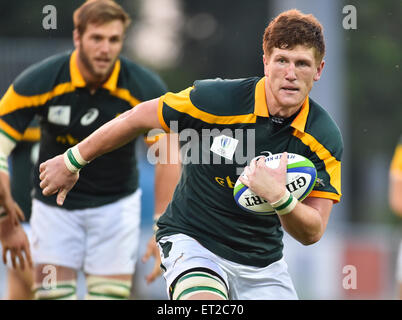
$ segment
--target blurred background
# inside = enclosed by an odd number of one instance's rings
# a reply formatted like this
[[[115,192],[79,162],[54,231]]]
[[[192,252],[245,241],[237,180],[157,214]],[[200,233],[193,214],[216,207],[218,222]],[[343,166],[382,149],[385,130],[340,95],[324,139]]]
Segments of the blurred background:
[[[402,129],[401,51],[402,0],[367,1],[347,0],[264,0],[242,1],[238,0],[202,1],[170,0],[117,0],[131,15],[133,22],[128,33],[123,55],[146,65],[159,73],[172,91],[179,91],[192,85],[194,80],[205,78],[240,78],[252,76],[263,76],[262,55],[262,34],[271,19],[283,10],[297,8],[306,13],[313,13],[323,24],[327,47],[326,62],[322,78],[314,87],[311,96],[328,110],[342,130],[345,146],[342,171],[342,201],[334,207],[326,232],[322,240],[313,246],[305,247],[285,235],[285,256],[300,299],[397,299],[397,289],[395,277],[396,255],[402,235],[402,222],[391,211],[388,205],[388,175],[391,158]],[[0,92],[2,96],[16,76],[28,66],[52,54],[72,49],[72,12],[84,1],[42,0],[2,1],[0,15]],[[151,234],[153,207],[153,167],[147,162],[145,146],[139,143],[141,185],[143,190],[142,239],[142,253]],[[136,299],[167,299],[164,280],[160,279],[150,286],[145,285],[144,276],[152,269],[152,261],[144,265],[139,261],[133,295]],[[43,23],[47,13],[42,10],[50,3],[57,11],[56,29],[45,29]],[[0,298],[4,294],[6,269],[0,263]]]

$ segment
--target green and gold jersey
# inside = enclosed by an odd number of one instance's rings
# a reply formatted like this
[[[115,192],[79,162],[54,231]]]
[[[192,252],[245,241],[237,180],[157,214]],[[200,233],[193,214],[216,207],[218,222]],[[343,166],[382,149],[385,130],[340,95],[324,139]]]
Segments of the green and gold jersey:
[[[117,61],[109,78],[95,93],[91,94],[77,66],[77,53],[74,51],[53,56],[25,70],[10,87],[0,102],[0,133],[17,142],[21,140],[23,133],[36,114],[39,118],[41,131],[40,151],[38,164],[64,152],[68,148],[78,143],[102,125],[143,101],[158,97],[166,92],[166,87],[158,76],[146,69],[122,57]],[[134,141],[93,161],[80,171],[80,180],[69,193],[64,204],[66,209],[78,209],[98,206],[110,203],[135,191],[138,186],[138,177]],[[56,205],[55,196],[44,197],[39,186],[38,166],[34,171],[34,182],[35,192],[34,197],[50,205]]]
[[[390,174],[394,176],[397,176],[402,177],[402,135],[399,140],[398,144],[395,150],[392,160],[390,168]]]
[[[23,211],[25,217],[25,221],[29,222],[31,214],[32,193],[33,185],[32,179],[34,171],[34,167],[38,159],[38,151],[40,136],[40,129],[36,117],[34,120],[25,131],[20,142],[16,146],[13,150],[9,158],[10,170],[10,183],[12,195],[15,200]]]
[[[282,241],[283,233],[279,218],[275,215],[260,216],[243,211],[236,204],[233,197],[233,188],[238,176],[254,156],[281,153],[285,151],[303,155],[313,162],[317,170],[318,180],[310,196],[330,199],[337,203],[341,197],[341,159],[343,144],[339,129],[326,111],[311,99],[307,97],[298,113],[288,119],[275,118],[269,115],[265,97],[265,78],[249,78],[234,80],[223,80],[219,79],[196,81],[193,86],[177,94],[169,93],[160,98],[158,113],[160,123],[166,131],[177,131],[183,146],[183,173],[172,200],[165,213],[158,221],[157,239],[169,234],[184,233],[194,238],[211,251],[224,258],[242,264],[263,267],[281,258],[283,245]]]

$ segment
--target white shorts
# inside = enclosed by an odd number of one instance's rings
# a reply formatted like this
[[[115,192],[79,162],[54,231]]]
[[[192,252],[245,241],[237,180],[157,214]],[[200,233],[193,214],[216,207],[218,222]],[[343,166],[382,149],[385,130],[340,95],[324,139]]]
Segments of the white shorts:
[[[140,220],[141,190],[137,190],[135,193],[110,204],[94,208],[75,210],[67,210],[62,208],[47,205],[37,199],[33,199],[32,214],[30,222],[32,231],[32,256],[35,264],[50,264],[67,267],[77,270],[82,269],[86,274],[99,275],[133,274],[136,260],[137,260],[140,230]]]
[[[287,265],[283,258],[273,263],[266,267],[261,268],[239,264],[222,258],[214,254],[202,246],[197,241],[190,237],[183,234],[175,234],[175,235],[163,237],[158,243],[161,254],[161,263],[166,269],[164,276],[167,282],[168,294],[171,283],[181,274],[187,270],[201,267],[210,269],[218,273],[225,282],[229,290],[229,299],[234,300],[294,300],[298,298],[291,279],[287,269]]]

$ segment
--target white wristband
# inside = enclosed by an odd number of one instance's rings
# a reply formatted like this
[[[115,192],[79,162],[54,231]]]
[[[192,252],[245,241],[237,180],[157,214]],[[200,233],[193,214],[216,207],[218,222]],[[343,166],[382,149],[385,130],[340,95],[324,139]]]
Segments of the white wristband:
[[[64,153],[63,158],[64,158],[64,162],[66,166],[70,172],[75,173],[79,171],[87,164],[89,163],[88,161],[84,160],[80,153],[77,145],[71,148],[70,148]]]
[[[273,203],[271,203],[271,205],[278,215],[284,215],[290,213],[294,209],[298,202],[298,201],[287,189],[285,193],[285,194],[282,198],[277,201]]]

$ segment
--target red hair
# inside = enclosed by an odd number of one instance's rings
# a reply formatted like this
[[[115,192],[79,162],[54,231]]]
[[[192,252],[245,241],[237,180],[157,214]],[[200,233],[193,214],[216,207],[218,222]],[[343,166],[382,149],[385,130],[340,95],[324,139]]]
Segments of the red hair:
[[[287,49],[291,49],[298,45],[303,45],[315,49],[315,57],[317,62],[321,62],[325,54],[325,45],[323,33],[323,28],[320,22],[311,14],[304,14],[295,8],[284,12],[279,15],[270,22],[263,35],[263,48],[264,54],[269,56],[274,48]]]

